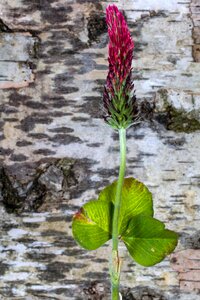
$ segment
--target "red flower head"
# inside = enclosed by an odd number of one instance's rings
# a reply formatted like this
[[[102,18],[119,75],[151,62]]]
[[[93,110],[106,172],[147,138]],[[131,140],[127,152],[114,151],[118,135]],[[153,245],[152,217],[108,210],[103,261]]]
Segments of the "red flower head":
[[[126,128],[133,124],[136,118],[137,112],[136,98],[133,93],[133,87],[134,87],[131,76],[131,67],[133,56],[133,52],[134,44],[127,25],[123,15],[115,5],[107,6],[106,15],[106,22],[108,27],[109,43],[109,56],[108,60],[109,64],[109,69],[103,95],[103,99],[105,111],[104,120],[111,126],[116,129],[122,128]]]

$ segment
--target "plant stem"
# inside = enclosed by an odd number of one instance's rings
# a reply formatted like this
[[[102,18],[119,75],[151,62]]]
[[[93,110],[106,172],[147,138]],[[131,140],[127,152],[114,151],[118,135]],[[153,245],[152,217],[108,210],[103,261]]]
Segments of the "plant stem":
[[[121,203],[121,199],[122,191],[124,180],[126,164],[126,129],[122,128],[120,129],[119,129],[120,151],[120,162],[119,175],[117,183],[116,197],[115,202],[113,219],[112,230],[112,249],[111,266],[110,275],[111,273],[112,295],[112,300],[119,300],[119,293],[120,273],[120,269],[121,263],[118,252],[118,247],[119,225],[119,220]]]

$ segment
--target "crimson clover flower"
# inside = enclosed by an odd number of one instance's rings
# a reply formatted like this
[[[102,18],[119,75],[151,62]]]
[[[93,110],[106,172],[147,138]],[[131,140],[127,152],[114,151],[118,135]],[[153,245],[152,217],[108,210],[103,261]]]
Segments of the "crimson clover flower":
[[[127,128],[133,124],[137,119],[138,110],[133,88],[134,86],[132,79],[132,69],[131,67],[133,56],[134,43],[132,39],[127,25],[123,15],[115,5],[109,5],[106,10],[106,22],[108,27],[109,43],[109,55],[108,59],[109,65],[109,69],[103,95],[104,113],[104,119],[109,125],[115,129]]]

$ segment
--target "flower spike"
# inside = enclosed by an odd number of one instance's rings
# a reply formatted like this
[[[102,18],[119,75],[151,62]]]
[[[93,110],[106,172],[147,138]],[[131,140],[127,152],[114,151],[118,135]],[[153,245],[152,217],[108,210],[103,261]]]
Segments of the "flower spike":
[[[108,27],[109,43],[109,55],[108,59],[109,65],[109,69],[103,95],[104,111],[104,118],[107,123],[115,129],[127,128],[133,124],[136,120],[138,111],[137,107],[136,98],[134,94],[134,85],[132,81],[131,67],[133,55],[134,44],[127,25],[123,15],[115,5],[108,5],[106,12],[106,22]]]

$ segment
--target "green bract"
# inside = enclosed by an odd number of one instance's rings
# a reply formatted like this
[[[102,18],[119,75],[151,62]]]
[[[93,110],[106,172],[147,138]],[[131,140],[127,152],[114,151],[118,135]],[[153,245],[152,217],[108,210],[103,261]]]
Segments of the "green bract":
[[[132,178],[126,178],[123,184],[119,223],[119,236],[124,242],[132,258],[138,263],[144,266],[151,266],[163,260],[165,256],[173,251],[177,243],[177,235],[175,232],[165,229],[164,224],[161,222],[153,218],[153,210],[152,195],[144,184]],[[83,248],[90,250],[96,249],[112,238],[112,222],[116,191],[117,181],[115,181],[101,191],[98,200],[93,200],[84,205],[78,213],[74,215],[72,227],[74,238]]]

